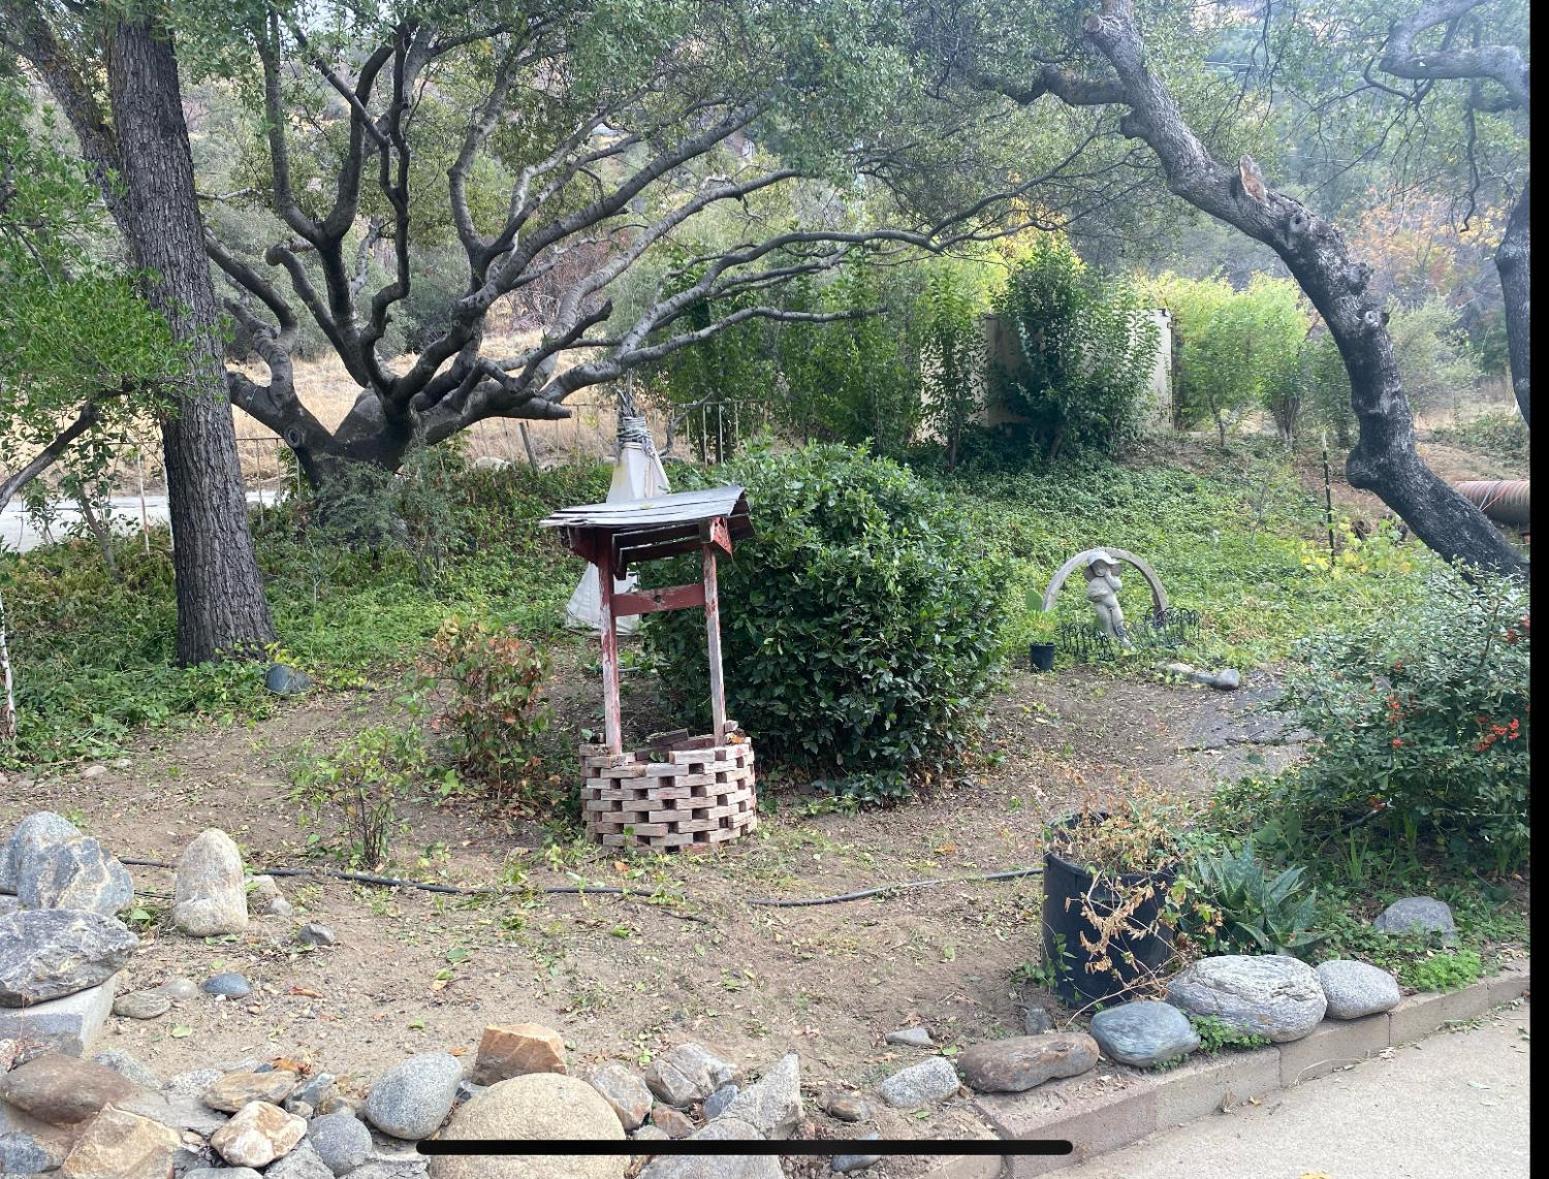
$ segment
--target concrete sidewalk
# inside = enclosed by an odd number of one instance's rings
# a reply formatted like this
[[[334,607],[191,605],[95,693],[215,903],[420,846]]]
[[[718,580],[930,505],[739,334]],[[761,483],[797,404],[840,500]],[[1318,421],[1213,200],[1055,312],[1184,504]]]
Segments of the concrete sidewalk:
[[[1063,1179],[1526,1179],[1529,1174],[1529,1106],[1528,1003],[1524,1003],[1459,1030],[1439,1033],[1343,1071],[1270,1096],[1257,1106],[1249,1105],[1160,1133],[1119,1151],[1057,1173]]]

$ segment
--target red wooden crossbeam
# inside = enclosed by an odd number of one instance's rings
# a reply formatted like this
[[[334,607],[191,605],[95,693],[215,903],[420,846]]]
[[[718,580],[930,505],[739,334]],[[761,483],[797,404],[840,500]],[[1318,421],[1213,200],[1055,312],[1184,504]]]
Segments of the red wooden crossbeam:
[[[706,600],[704,584],[699,583],[648,590],[613,594],[614,617],[625,617],[672,610],[704,606]]]

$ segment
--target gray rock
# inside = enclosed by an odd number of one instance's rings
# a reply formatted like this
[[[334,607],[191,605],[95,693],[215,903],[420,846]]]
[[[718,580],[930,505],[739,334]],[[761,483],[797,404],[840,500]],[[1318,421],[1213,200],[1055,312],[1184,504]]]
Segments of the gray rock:
[[[252,993],[252,986],[246,978],[238,972],[226,971],[211,976],[201,985],[201,989],[209,994],[230,999],[238,999],[246,997]]]
[[[1309,1034],[1323,1018],[1327,1002],[1314,969],[1297,959],[1282,955],[1228,955],[1201,959],[1190,965],[1169,983],[1167,1001],[1193,1015],[1215,1017],[1242,1034],[1264,1036],[1276,1043],[1291,1042]]]
[[[1091,1034],[1107,1057],[1119,1063],[1146,1068],[1186,1055],[1198,1048],[1201,1040],[1186,1015],[1172,1004],[1153,1000],[1138,1000],[1100,1011],[1091,1019]]]
[[[0,1007],[0,1040],[19,1039],[43,1045],[52,1050],[75,1056],[83,1055],[95,1040],[107,1022],[120,976],[115,974],[99,985],[59,998],[20,1008]]]
[[[297,696],[305,693],[311,687],[311,679],[303,672],[284,664],[274,664],[269,667],[265,675],[265,687],[272,693],[282,696]]]
[[[208,1066],[173,1075],[162,1089],[167,1096],[197,1098],[223,1075],[223,1069],[216,1067]]]
[[[930,1034],[926,1028],[917,1026],[899,1029],[887,1034],[884,1041],[891,1045],[925,1049],[934,1048],[934,1043]]]
[[[645,1082],[629,1068],[616,1062],[608,1062],[594,1071],[587,1079],[615,1111],[624,1129],[630,1131],[639,1128],[652,1111],[653,1097]],[[709,1111],[709,1098],[706,1102],[706,1118],[714,1117]]]
[[[173,923],[181,931],[195,937],[218,936],[245,931],[248,923],[247,899],[240,850],[225,832],[212,828],[203,832],[190,843],[180,858],[176,869]]]
[[[831,1161],[831,1170],[837,1174],[848,1174],[868,1168],[878,1162],[882,1156],[856,1153],[848,1153],[834,1156]],[[879,1137],[878,1133],[873,1131],[857,1141],[875,1140]]]
[[[739,1073],[736,1067],[698,1044],[692,1042],[679,1045],[653,1060],[645,1075],[646,1084],[657,1099],[668,1105],[681,1108],[703,1100],[723,1085],[738,1079]]]
[[[17,894],[21,863],[33,855],[50,847],[80,837],[82,833],[70,822],[57,814],[45,811],[34,813],[24,818],[17,826],[4,848],[0,850],[0,893]]]
[[[1023,1009],[1025,1035],[1039,1035],[1053,1031],[1055,1026],[1052,1018],[1043,1006],[1036,1004],[1029,1004]]]
[[[22,1007],[71,995],[103,983],[123,966],[139,939],[119,921],[95,912],[57,909],[23,910],[0,918],[0,1007]]]
[[[94,837],[78,836],[73,839],[51,844],[21,858],[17,867],[17,894],[23,909],[44,909],[57,908],[87,910],[110,917],[129,905],[134,894],[130,875],[122,863],[108,854]]]
[[[1241,673],[1235,669],[1227,668],[1216,671],[1209,685],[1217,690],[1234,691],[1241,687]]]
[[[1446,941],[1455,936],[1456,928],[1454,918],[1449,906],[1436,898],[1421,896],[1401,899],[1392,903],[1373,922],[1373,927],[1381,932],[1389,934],[1424,933],[1441,933]]]
[[[184,1173],[183,1179],[263,1179],[259,1172],[247,1167],[230,1168],[201,1167]]]
[[[309,1078],[297,1088],[293,1096],[294,1100],[305,1102],[316,1109],[320,1107],[324,1101],[335,1092],[335,1075],[320,1071]]]
[[[784,1179],[784,1172],[775,1158],[743,1155],[656,1158],[641,1171],[638,1179]],[[759,1136],[753,1127],[729,1116],[723,1116],[690,1136],[691,1141],[715,1140],[720,1141],[757,1140]]]
[[[323,1160],[310,1142],[304,1139],[264,1172],[265,1179],[334,1179],[334,1172]]]
[[[427,1179],[429,1172],[429,1160],[418,1158],[371,1161],[350,1172],[351,1179]]]
[[[729,1104],[721,1116],[743,1121],[753,1126],[763,1138],[782,1140],[792,1137],[801,1125],[803,1114],[800,1086],[800,1067],[798,1055],[790,1052],[769,1068],[759,1080],[742,1091]]]
[[[122,1108],[181,1132],[186,1131],[207,1137],[229,1120],[226,1115],[212,1110],[196,1097],[163,1092],[145,1094],[121,1103]]]
[[[317,1155],[335,1176],[341,1176],[361,1166],[366,1160],[371,1150],[372,1140],[368,1128],[350,1113],[341,1111],[314,1118],[309,1124],[308,1138]]]
[[[19,898],[14,895],[8,894],[0,894],[0,918],[20,910],[22,906]]]
[[[1332,960],[1318,965],[1316,973],[1327,1000],[1326,1016],[1331,1019],[1344,1020],[1359,1018],[1390,1010],[1400,1002],[1401,995],[1397,979],[1389,972],[1367,963],[1351,960]]]
[[[968,1085],[980,1093],[1010,1093],[1023,1092],[1052,1079],[1079,1075],[1096,1066],[1099,1047],[1090,1035],[1077,1032],[1063,1032],[995,1040],[972,1046],[959,1056],[958,1065]]]
[[[671,1141],[671,1136],[655,1124],[645,1124],[631,1134],[632,1140],[641,1141]]]
[[[944,1057],[934,1056],[923,1062],[904,1068],[882,1082],[879,1091],[886,1102],[895,1108],[911,1109],[951,1096],[957,1092],[960,1083],[955,1069]]]
[[[175,976],[164,981],[154,989],[164,994],[175,1003],[191,1000],[198,997],[199,988],[191,979]]]
[[[53,1127],[26,1118],[31,1124],[28,1129],[6,1128],[7,1122],[13,1119],[19,1122],[26,1115],[12,1115],[12,1119],[0,1119],[0,1175],[32,1175],[56,1170],[62,1163],[69,1150],[70,1139]]]
[[[114,1002],[112,1009],[114,1015],[124,1018],[139,1020],[147,1020],[157,1018],[169,1011],[172,1005],[172,999],[166,994],[158,990],[150,989],[120,995]]]
[[[337,936],[329,927],[320,923],[307,923],[298,928],[295,934],[295,940],[302,945],[315,946],[331,946],[337,943]]]
[[[251,878],[247,895],[247,904],[250,917],[261,916],[276,916],[287,917],[292,915],[294,908],[284,896],[276,881],[269,875],[258,875]]]
[[[417,1140],[432,1135],[453,1107],[458,1084],[462,1079],[462,1064],[445,1051],[416,1055],[394,1067],[376,1081],[367,1097],[366,1116],[371,1123],[384,1132],[402,1139]]]
[[[92,1061],[107,1067],[148,1090],[155,1091],[160,1089],[161,1083],[155,1072],[131,1054],[119,1049],[106,1049],[93,1055]]]
[[[738,1095],[740,1091],[738,1086],[734,1084],[727,1084],[719,1088],[704,1101],[703,1110],[706,1120],[712,1120],[724,1113]]]

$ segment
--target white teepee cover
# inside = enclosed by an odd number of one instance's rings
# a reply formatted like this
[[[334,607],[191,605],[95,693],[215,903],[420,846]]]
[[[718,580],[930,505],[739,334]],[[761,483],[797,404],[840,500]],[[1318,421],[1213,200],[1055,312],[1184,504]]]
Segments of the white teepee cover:
[[[670,490],[666,474],[653,445],[644,418],[625,418],[621,426],[619,451],[606,501],[611,503],[663,495]],[[575,628],[601,630],[600,599],[597,566],[588,564],[586,571],[571,597],[566,609],[566,625]],[[635,633],[640,623],[639,615],[616,619],[616,630],[623,634]],[[632,575],[624,579],[615,579],[615,593],[627,592],[635,587],[637,579]]]

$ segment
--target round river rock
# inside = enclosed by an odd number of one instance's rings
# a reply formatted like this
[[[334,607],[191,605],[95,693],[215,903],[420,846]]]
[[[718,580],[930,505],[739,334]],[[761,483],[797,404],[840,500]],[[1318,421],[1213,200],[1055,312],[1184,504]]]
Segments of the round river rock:
[[[1263,1036],[1276,1043],[1291,1042],[1311,1033],[1324,1016],[1327,1002],[1315,970],[1299,960],[1285,955],[1227,955],[1202,959],[1190,965],[1169,983],[1167,1001],[1193,1015],[1214,1017],[1241,1034]]]
[[[448,1138],[546,1140],[564,1138],[612,1141],[625,1138],[619,1118],[606,1100],[585,1081],[559,1073],[534,1073],[495,1083],[458,1109],[445,1131]],[[623,1179],[629,1157],[621,1156],[525,1156],[481,1157],[435,1156],[430,1163],[430,1179]]]
[[[1194,1051],[1200,1045],[1200,1038],[1185,1014],[1172,1004],[1153,1000],[1138,1000],[1095,1013],[1091,1021],[1091,1034],[1107,1057],[1119,1063],[1141,1068],[1148,1068]]]

